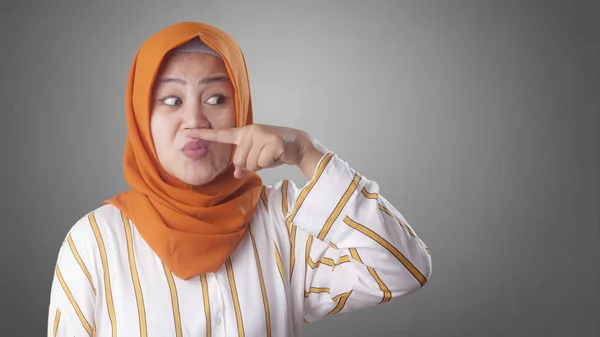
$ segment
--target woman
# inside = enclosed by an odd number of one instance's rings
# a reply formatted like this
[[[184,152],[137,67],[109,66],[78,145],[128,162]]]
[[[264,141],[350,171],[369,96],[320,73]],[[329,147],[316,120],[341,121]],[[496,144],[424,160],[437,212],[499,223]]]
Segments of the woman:
[[[396,209],[381,195],[377,184],[358,173],[304,132],[289,128],[254,124],[247,72],[242,52],[229,34],[207,24],[187,22],[171,25],[147,39],[136,53],[127,82],[126,111],[128,130],[124,161],[125,179],[132,189],[117,195],[79,220],[68,233],[58,255],[51,293],[48,336],[301,336],[303,323],[316,321],[329,314],[348,312],[401,298],[423,287],[431,273],[431,259],[427,248]],[[285,179],[274,186],[264,186],[256,171],[281,165],[297,165],[310,181],[302,188]]]

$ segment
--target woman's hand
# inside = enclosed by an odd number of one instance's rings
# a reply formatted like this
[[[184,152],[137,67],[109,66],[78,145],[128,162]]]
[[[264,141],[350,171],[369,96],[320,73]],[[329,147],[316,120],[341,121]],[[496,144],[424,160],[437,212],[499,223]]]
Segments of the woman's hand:
[[[236,168],[234,175],[238,179],[244,176],[246,172],[255,172],[262,169],[275,167],[285,164],[298,166],[309,180],[313,177],[314,172],[319,161],[324,154],[315,147],[310,136],[305,132],[291,128],[258,124],[252,124],[244,127],[223,129],[203,129],[187,130],[186,135],[193,138],[198,138],[208,141],[232,144],[237,145],[232,161]]]

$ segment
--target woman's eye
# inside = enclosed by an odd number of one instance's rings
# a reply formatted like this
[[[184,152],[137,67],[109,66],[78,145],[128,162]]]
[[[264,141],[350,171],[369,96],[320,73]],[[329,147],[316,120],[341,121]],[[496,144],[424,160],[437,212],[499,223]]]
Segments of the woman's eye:
[[[179,98],[175,97],[168,97],[161,100],[164,104],[171,106],[177,105],[181,105],[182,103],[182,102]]]
[[[221,95],[216,95],[212,96],[204,102],[207,104],[214,105],[215,105],[224,103],[225,99],[225,96]]]

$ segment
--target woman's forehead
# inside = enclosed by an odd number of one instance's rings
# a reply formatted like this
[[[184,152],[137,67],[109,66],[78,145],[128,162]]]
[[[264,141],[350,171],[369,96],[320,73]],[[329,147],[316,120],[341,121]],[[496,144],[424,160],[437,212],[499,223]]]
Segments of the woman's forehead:
[[[223,61],[209,54],[193,52],[186,52],[169,55],[163,60],[163,65],[160,73],[163,75],[166,74],[172,74],[182,76],[205,76],[209,74],[222,73],[227,75],[227,71]]]

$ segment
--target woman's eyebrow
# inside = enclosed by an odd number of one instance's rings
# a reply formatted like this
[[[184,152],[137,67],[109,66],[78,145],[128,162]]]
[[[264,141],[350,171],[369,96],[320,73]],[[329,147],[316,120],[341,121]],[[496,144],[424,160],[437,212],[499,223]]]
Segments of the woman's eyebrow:
[[[215,82],[228,81],[229,79],[227,76],[223,75],[216,75],[214,76],[209,76],[204,78],[197,83],[202,84],[207,84]],[[179,78],[165,77],[161,77],[158,81],[159,84],[166,83],[171,83],[186,84],[188,83],[184,80]]]

